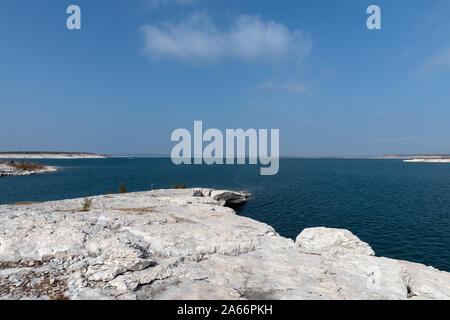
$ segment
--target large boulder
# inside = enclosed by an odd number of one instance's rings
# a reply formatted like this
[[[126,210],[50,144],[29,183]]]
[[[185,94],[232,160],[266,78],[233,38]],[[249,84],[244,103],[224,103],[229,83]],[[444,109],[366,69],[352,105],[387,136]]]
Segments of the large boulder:
[[[320,227],[315,228],[311,228],[303,230],[296,239],[296,245],[304,252],[322,254],[358,254],[372,256],[376,254],[369,245],[358,238],[349,231],[344,229],[339,229]]]
[[[217,201],[222,202],[224,202],[225,207],[226,206],[239,206],[245,204],[247,200],[248,195],[243,193],[230,191],[219,190],[215,190],[210,192],[210,197]]]
[[[207,197],[219,202],[222,205],[228,207],[238,207],[245,204],[250,194],[242,192],[237,192],[226,190],[217,190],[202,188],[204,189],[195,189],[192,195],[194,197]]]

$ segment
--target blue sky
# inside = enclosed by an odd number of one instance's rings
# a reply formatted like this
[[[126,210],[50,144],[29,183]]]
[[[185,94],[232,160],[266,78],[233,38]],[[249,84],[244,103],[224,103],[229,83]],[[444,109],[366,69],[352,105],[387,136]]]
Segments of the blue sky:
[[[203,120],[204,128],[280,128],[280,151],[282,155],[355,155],[401,153],[450,153],[450,0],[400,0],[390,1],[370,0],[271,1],[157,0],[57,0],[49,1],[3,0],[0,4],[0,137],[0,150],[86,151],[111,154],[142,153],[169,153],[173,145],[170,141],[171,132],[177,128],[192,128],[194,120]],[[80,5],[82,12],[82,31],[69,31],[66,27],[66,8],[71,4]],[[365,9],[372,4],[380,5],[382,14],[382,30],[367,30]]]

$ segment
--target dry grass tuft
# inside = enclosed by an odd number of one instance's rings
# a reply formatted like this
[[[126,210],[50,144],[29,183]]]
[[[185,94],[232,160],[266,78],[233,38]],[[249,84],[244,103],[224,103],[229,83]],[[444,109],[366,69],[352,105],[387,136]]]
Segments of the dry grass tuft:
[[[124,182],[122,182],[119,187],[119,193],[124,194],[122,193],[127,193],[127,188]]]
[[[175,223],[182,223],[182,222],[186,223],[190,223],[195,224],[195,221],[185,218],[176,216],[173,216],[172,219],[173,219]]]
[[[116,208],[112,210],[115,210],[123,212],[138,213],[154,213],[159,211],[155,210],[155,207],[147,207],[143,208]]]
[[[61,301],[70,300],[68,297],[61,293],[60,293],[58,294],[57,294],[51,297],[51,300],[57,301]]]
[[[13,206],[17,206],[28,205],[37,204],[41,202],[26,201],[22,201],[24,202],[18,202],[10,204],[8,205]]]

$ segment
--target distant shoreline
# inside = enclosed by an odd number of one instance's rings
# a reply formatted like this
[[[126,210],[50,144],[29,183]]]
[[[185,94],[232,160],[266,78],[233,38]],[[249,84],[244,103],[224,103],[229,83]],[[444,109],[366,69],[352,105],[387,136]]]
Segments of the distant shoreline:
[[[450,155],[383,155],[379,156],[280,156],[279,159],[351,159],[355,160],[360,159],[387,160],[403,160],[426,159],[439,159],[437,160],[448,159],[450,162]],[[170,158],[170,155],[107,155],[106,158]],[[248,156],[243,158],[248,159]],[[225,160],[228,157],[224,157]],[[195,158],[194,156],[190,158]]]
[[[367,155],[351,156],[325,156],[327,155],[321,156],[280,156],[280,158],[288,158],[309,159],[401,159],[407,160],[410,159],[450,159],[450,154],[437,155],[439,154],[414,154],[404,155],[400,154],[398,155],[377,155],[371,156]]]
[[[15,151],[13,152],[0,152],[0,159],[94,159],[117,158],[169,158],[172,156],[165,154],[122,154],[106,155],[84,152],[43,152],[35,151],[31,152],[25,151]],[[450,154],[395,154],[391,155],[362,155],[340,156],[333,155],[291,156],[280,156],[280,159],[370,159],[405,160],[405,162],[450,162]]]
[[[106,157],[98,154],[91,153],[77,152],[0,152],[0,159],[101,159]]]
[[[450,158],[417,158],[419,159],[414,159],[404,160],[404,162],[411,163],[450,163]]]

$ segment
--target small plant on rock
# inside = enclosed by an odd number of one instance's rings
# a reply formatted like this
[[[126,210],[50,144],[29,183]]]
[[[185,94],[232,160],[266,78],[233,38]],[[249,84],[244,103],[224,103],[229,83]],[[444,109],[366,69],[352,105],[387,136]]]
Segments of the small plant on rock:
[[[123,181],[120,185],[119,189],[119,193],[127,193],[127,188],[124,182]]]
[[[85,212],[89,212],[91,208],[92,203],[92,199],[89,199],[86,195],[86,198],[84,200],[83,210],[81,211]]]

